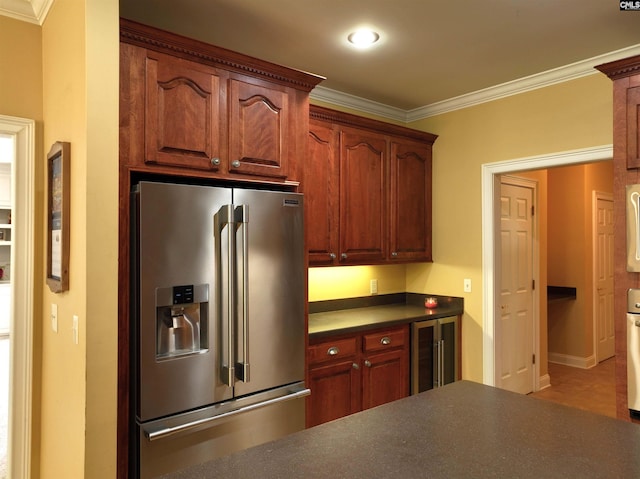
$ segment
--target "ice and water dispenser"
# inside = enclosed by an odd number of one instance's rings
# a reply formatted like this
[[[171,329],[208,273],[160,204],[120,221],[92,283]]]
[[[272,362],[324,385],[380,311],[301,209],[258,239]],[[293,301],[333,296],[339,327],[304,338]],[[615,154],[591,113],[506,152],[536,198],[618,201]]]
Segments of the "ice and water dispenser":
[[[207,284],[201,285],[183,285],[156,289],[156,359],[167,359],[188,354],[200,353],[208,350],[208,326],[209,316],[208,311],[209,289]]]

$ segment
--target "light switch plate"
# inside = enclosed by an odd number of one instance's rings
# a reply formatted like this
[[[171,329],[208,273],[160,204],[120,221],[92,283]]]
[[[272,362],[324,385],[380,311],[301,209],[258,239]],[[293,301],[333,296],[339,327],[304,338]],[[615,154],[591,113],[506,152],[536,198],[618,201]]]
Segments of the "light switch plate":
[[[378,293],[378,280],[376,279],[371,279],[370,282],[370,294],[374,295]]]
[[[79,342],[79,335],[78,326],[79,320],[77,315],[73,315],[72,329],[73,339],[74,344],[78,344]]]
[[[58,331],[58,311],[57,304],[53,303],[51,305],[51,323],[52,331],[55,333],[59,332]]]
[[[463,290],[464,292],[468,292],[470,293],[472,291],[471,280],[472,279],[466,278],[463,283]]]

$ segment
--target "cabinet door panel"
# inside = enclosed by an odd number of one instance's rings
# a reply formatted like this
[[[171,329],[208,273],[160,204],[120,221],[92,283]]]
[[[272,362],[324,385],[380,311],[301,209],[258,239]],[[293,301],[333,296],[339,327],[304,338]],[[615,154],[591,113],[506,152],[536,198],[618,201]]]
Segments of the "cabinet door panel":
[[[308,419],[306,426],[310,427],[348,415],[359,411],[361,402],[360,381],[360,370],[355,368],[353,361],[349,360],[325,366],[311,368],[309,372],[309,387],[311,391],[307,404],[308,411],[307,415]]]
[[[387,142],[378,135],[345,128],[341,133],[340,142],[340,262],[344,264],[371,261],[384,261],[386,251],[387,163]]]
[[[627,89],[627,168],[640,168],[640,86]]]
[[[154,52],[149,52],[146,59],[145,140],[145,162],[173,166],[181,166],[214,171],[220,167],[211,161],[214,157],[219,158],[223,156],[221,136],[222,128],[220,101],[221,80],[215,69],[206,66]]]
[[[333,263],[338,253],[338,208],[339,204],[338,179],[338,138],[335,129],[326,123],[311,121],[309,136],[309,153],[305,165],[305,178],[303,186],[305,195],[305,205],[307,213],[307,243],[310,264],[320,265]]]
[[[393,141],[391,145],[391,176],[392,180],[391,191],[390,260],[431,261],[431,204],[432,200],[431,189],[431,147],[416,143]]]
[[[288,158],[289,132],[289,115],[288,96],[286,91],[245,82],[233,78],[230,82],[230,122],[229,126],[230,142],[230,172],[271,177],[285,178]]]
[[[408,396],[408,383],[407,350],[401,349],[368,356],[365,362],[362,377],[363,388],[362,399],[363,409],[370,408]]]

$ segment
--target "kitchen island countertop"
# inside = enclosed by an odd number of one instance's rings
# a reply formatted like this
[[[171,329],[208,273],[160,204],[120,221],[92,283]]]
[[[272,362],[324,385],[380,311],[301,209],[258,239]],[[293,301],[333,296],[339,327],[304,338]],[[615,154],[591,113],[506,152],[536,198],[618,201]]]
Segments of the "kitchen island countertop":
[[[296,433],[281,439],[164,476],[168,479],[213,478],[240,479],[258,478],[265,479],[299,477],[307,479],[330,477],[355,479],[434,478],[623,478],[640,477],[640,427],[634,424],[468,381],[460,381],[440,388],[412,396]]]

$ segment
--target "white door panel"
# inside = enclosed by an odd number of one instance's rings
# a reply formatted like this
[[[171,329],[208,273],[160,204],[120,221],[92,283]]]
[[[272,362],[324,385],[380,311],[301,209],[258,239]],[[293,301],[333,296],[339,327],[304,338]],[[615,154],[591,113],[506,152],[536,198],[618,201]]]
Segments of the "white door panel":
[[[595,305],[594,309],[596,328],[596,351],[597,361],[601,362],[615,355],[615,340],[613,314],[613,202],[609,195],[596,193],[596,197],[594,243],[595,247],[594,256],[594,274],[595,278],[594,285],[594,297]]]
[[[497,344],[500,351],[500,361],[497,365],[501,388],[525,394],[532,391],[534,382],[533,351],[533,223],[532,215],[533,192],[531,188],[509,184],[502,182],[501,187],[501,269],[500,300],[501,320],[496,331]]]

